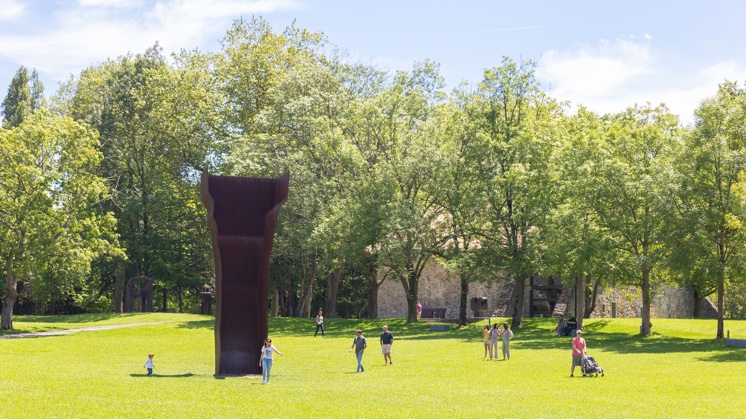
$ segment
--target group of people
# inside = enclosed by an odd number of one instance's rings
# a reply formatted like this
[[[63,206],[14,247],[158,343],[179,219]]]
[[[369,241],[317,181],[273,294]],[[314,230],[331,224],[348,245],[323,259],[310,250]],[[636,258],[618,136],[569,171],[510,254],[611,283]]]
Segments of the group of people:
[[[382,349],[382,353],[384,357],[385,366],[392,364],[391,351],[394,339],[393,334],[389,331],[387,326],[383,326],[383,332],[381,333],[379,341]],[[364,367],[362,363],[362,359],[364,351],[367,347],[367,343],[366,339],[362,334],[362,330],[357,330],[350,352],[354,349],[357,359],[357,372],[364,372]]]
[[[495,323],[492,327],[485,325],[483,330],[484,350],[484,361],[489,353],[490,360],[499,358],[498,353],[498,339],[502,338],[502,348],[503,360],[510,360],[510,340],[514,335],[508,323],[504,322],[501,329],[499,323]],[[271,370],[273,362],[273,353],[282,354],[273,344],[271,339],[267,337],[261,350],[259,364],[262,368],[262,385],[269,384]],[[574,376],[575,366],[581,366],[582,357],[587,356],[586,343],[582,336],[582,330],[575,331],[576,336],[572,341],[572,364],[570,377]],[[388,330],[388,326],[383,326],[379,341],[384,359],[384,366],[392,364],[391,351],[394,340],[393,334]],[[355,352],[357,360],[357,372],[365,372],[362,360],[364,352],[367,347],[367,340],[358,328],[350,350]],[[576,325],[575,318],[571,315],[569,322],[565,322],[561,314],[557,327],[553,330],[559,333],[572,321]],[[144,365],[148,372],[148,376],[152,375],[154,354],[149,354],[148,359]],[[314,338],[319,329],[324,334],[322,310],[320,310],[316,318],[317,329]]]
[[[502,337],[502,348],[503,360],[510,360],[510,340],[513,336],[513,333],[508,323],[504,321],[500,330],[500,323],[495,323],[491,329],[489,325],[485,325],[483,330],[484,350],[484,358],[486,361],[489,352],[489,359],[492,360],[494,355],[494,359],[498,359],[498,339]]]
[[[565,320],[563,315],[561,313],[558,321],[557,326],[551,331],[559,336],[574,336],[577,328],[577,321],[572,313],[569,314],[569,319]]]

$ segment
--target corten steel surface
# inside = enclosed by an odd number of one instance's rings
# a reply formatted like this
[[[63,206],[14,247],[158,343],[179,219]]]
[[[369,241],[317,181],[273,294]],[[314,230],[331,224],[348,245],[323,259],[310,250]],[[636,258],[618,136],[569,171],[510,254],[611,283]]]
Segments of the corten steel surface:
[[[140,298],[142,302],[141,308],[143,312],[153,312],[152,300],[153,298],[153,286],[152,279],[146,276],[137,276],[129,278],[126,288],[124,311],[126,313],[130,313],[134,311],[133,308],[133,297],[136,299]],[[146,283],[144,287],[140,287],[139,293],[133,296],[133,289],[135,281],[140,282],[145,281]]]
[[[201,198],[207,209],[207,224],[211,234],[216,273],[216,309],[215,330],[216,352],[216,375],[228,375],[261,374],[260,351],[268,332],[268,289],[269,263],[279,208],[287,199],[289,175],[285,173],[277,179],[211,176],[206,171],[202,173]]]

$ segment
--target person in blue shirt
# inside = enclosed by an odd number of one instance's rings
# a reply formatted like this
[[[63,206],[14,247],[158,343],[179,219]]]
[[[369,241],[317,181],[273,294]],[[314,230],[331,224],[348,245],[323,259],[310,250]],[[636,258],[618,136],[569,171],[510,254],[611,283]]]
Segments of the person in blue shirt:
[[[366,339],[362,334],[361,329],[356,331],[356,336],[350,349],[350,353],[354,348],[356,355],[358,361],[357,372],[364,372],[364,368],[362,363],[362,359],[364,351],[367,347]]]

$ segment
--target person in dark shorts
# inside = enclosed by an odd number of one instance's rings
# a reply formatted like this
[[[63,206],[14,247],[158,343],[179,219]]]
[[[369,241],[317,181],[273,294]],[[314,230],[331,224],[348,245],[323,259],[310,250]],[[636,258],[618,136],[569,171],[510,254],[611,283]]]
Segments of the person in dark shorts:
[[[582,330],[578,329],[576,332],[576,337],[572,341],[572,359],[573,357],[571,372],[570,378],[574,376],[574,371],[576,366],[582,367],[582,357],[587,356],[586,347],[586,343],[582,336]]]

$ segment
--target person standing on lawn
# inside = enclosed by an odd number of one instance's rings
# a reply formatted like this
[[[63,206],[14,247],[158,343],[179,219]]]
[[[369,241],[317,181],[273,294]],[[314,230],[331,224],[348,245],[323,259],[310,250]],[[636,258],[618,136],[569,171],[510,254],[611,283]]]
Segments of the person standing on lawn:
[[[572,357],[573,359],[572,364],[571,373],[570,377],[574,377],[574,371],[576,366],[580,366],[582,368],[581,362],[583,357],[587,356],[586,347],[586,343],[582,336],[582,330],[578,329],[576,332],[576,337],[572,341]]]
[[[391,357],[391,349],[393,344],[394,338],[393,334],[389,331],[387,326],[383,326],[383,332],[380,337],[380,342],[382,349],[382,353],[384,356],[385,366],[388,359],[388,364],[393,364]]]
[[[154,369],[153,360],[154,354],[149,354],[148,356],[148,360],[146,361],[144,366],[147,370],[148,371],[147,376],[151,376],[152,375],[153,367]]]
[[[503,325],[504,330],[501,332],[502,340],[502,346],[503,360],[510,360],[510,339],[513,337],[513,333],[509,326],[507,322],[504,322]],[[497,353],[496,356],[497,358]]]
[[[492,353],[490,349],[490,340],[489,342],[490,330],[489,325],[484,325],[484,328],[482,332],[483,334],[484,351],[484,355],[483,360],[486,360],[489,349],[490,356],[490,360],[492,357]]]
[[[314,334],[314,337],[316,337],[319,330],[320,328],[322,335],[323,338],[324,336],[324,328],[322,310],[320,309],[316,317],[316,330]]]
[[[270,377],[270,373],[273,362],[273,352],[275,352],[282,356],[282,353],[275,348],[272,344],[272,340],[268,337],[265,341],[264,345],[261,349],[261,354],[259,362],[259,365],[262,366],[262,385],[269,384]]]
[[[498,354],[498,339],[500,335],[499,325],[500,324],[496,322],[493,327],[490,331],[489,339],[490,345],[490,360],[493,360],[493,352],[494,354],[494,358],[498,359],[499,355]]]
[[[358,363],[357,370],[356,372],[364,372],[364,368],[362,363],[362,359],[364,351],[367,347],[366,339],[362,334],[362,330],[356,330],[356,336],[351,347],[350,352],[355,348],[355,351]]]

